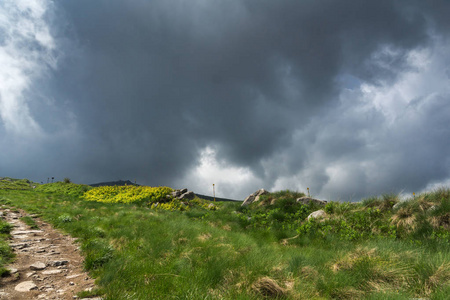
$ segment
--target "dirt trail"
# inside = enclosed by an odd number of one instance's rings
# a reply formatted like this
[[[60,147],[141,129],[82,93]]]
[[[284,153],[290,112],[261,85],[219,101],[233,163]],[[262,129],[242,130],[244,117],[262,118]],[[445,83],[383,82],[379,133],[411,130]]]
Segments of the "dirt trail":
[[[38,230],[31,230],[20,218],[29,215],[21,210],[12,210],[0,206],[0,213],[3,219],[14,226],[11,236],[10,243],[16,255],[15,261],[8,266],[11,271],[11,275],[0,279],[0,299],[6,299],[10,300],[21,299],[80,299],[75,295],[81,291],[93,289],[95,285],[93,279],[89,277],[87,273],[83,271],[83,258],[80,254],[74,239],[57,231],[48,224],[36,218],[34,219],[39,228]],[[92,300],[101,298],[89,298]]]

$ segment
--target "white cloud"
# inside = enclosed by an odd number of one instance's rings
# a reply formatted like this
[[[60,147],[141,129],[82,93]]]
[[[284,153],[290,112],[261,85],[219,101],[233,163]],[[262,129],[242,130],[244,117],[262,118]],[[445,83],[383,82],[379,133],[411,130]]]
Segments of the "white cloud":
[[[11,0],[3,0],[0,5],[0,92],[0,117],[7,132],[16,135],[34,137],[43,135],[42,129],[33,117],[28,105],[30,101],[26,95],[33,84],[33,80],[42,76],[48,69],[57,67],[54,53],[56,46],[55,39],[51,36],[49,26],[46,21],[46,11],[53,8],[50,1],[30,0],[15,1]]]
[[[186,176],[180,182],[187,185],[187,187],[197,193],[208,195],[213,195],[213,184],[215,184],[215,192],[217,197],[224,197],[238,200],[242,200],[257,189],[261,188],[262,182],[257,178],[254,175],[249,168],[230,166],[227,162],[217,160],[216,151],[213,147],[208,146],[200,151],[200,156],[198,164],[192,171],[188,172]],[[260,186],[259,188],[255,187]]]

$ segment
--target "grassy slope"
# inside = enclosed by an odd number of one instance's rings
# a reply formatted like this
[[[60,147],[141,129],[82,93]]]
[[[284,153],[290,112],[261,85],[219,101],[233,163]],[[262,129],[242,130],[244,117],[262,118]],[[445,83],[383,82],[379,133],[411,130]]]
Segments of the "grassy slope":
[[[198,206],[184,211],[153,210],[145,206],[88,202],[73,194],[47,193],[34,190],[0,190],[0,201],[4,204],[23,208],[30,212],[39,214],[46,220],[79,238],[86,258],[85,265],[97,278],[108,299],[261,299],[262,295],[292,299],[406,299],[414,297],[428,297],[432,299],[446,299],[450,291],[450,238],[446,216],[450,213],[449,192],[444,190],[431,194],[422,195],[396,209],[391,208],[396,201],[395,197],[371,198],[360,204],[330,204],[325,207],[330,216],[323,222],[305,221],[306,215],[319,208],[312,205],[304,206],[294,203],[298,193],[281,192],[264,197],[261,201],[247,208],[241,208],[239,203],[216,203],[218,210],[210,211]]]

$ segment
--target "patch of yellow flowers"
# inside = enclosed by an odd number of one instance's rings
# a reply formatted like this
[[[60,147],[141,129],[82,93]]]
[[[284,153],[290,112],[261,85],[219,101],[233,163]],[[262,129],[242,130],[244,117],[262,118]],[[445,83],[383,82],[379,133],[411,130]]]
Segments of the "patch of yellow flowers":
[[[169,193],[173,191],[170,187],[159,187],[137,186],[131,186],[107,186],[97,187],[90,190],[84,193],[84,198],[89,201],[94,201],[106,203],[124,203],[143,202],[154,203],[160,201],[166,197]]]

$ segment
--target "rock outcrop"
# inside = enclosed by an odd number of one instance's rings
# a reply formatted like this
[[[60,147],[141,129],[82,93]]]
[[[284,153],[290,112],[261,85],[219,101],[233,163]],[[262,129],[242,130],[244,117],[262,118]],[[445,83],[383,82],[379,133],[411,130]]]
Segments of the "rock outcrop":
[[[170,199],[177,198],[181,200],[190,200],[194,199],[196,195],[195,194],[194,192],[190,191],[189,192],[187,188],[185,188],[181,189],[175,190],[168,195],[167,194],[167,199],[170,200]]]
[[[296,199],[296,202],[299,203],[307,205],[307,204],[312,203],[320,205],[326,205],[327,203],[327,201],[315,199],[310,197],[305,197],[307,196]]]
[[[260,200],[260,196],[270,193],[264,189],[261,189],[257,191],[248,196],[244,201],[241,206],[246,206],[254,202],[256,202]]]

